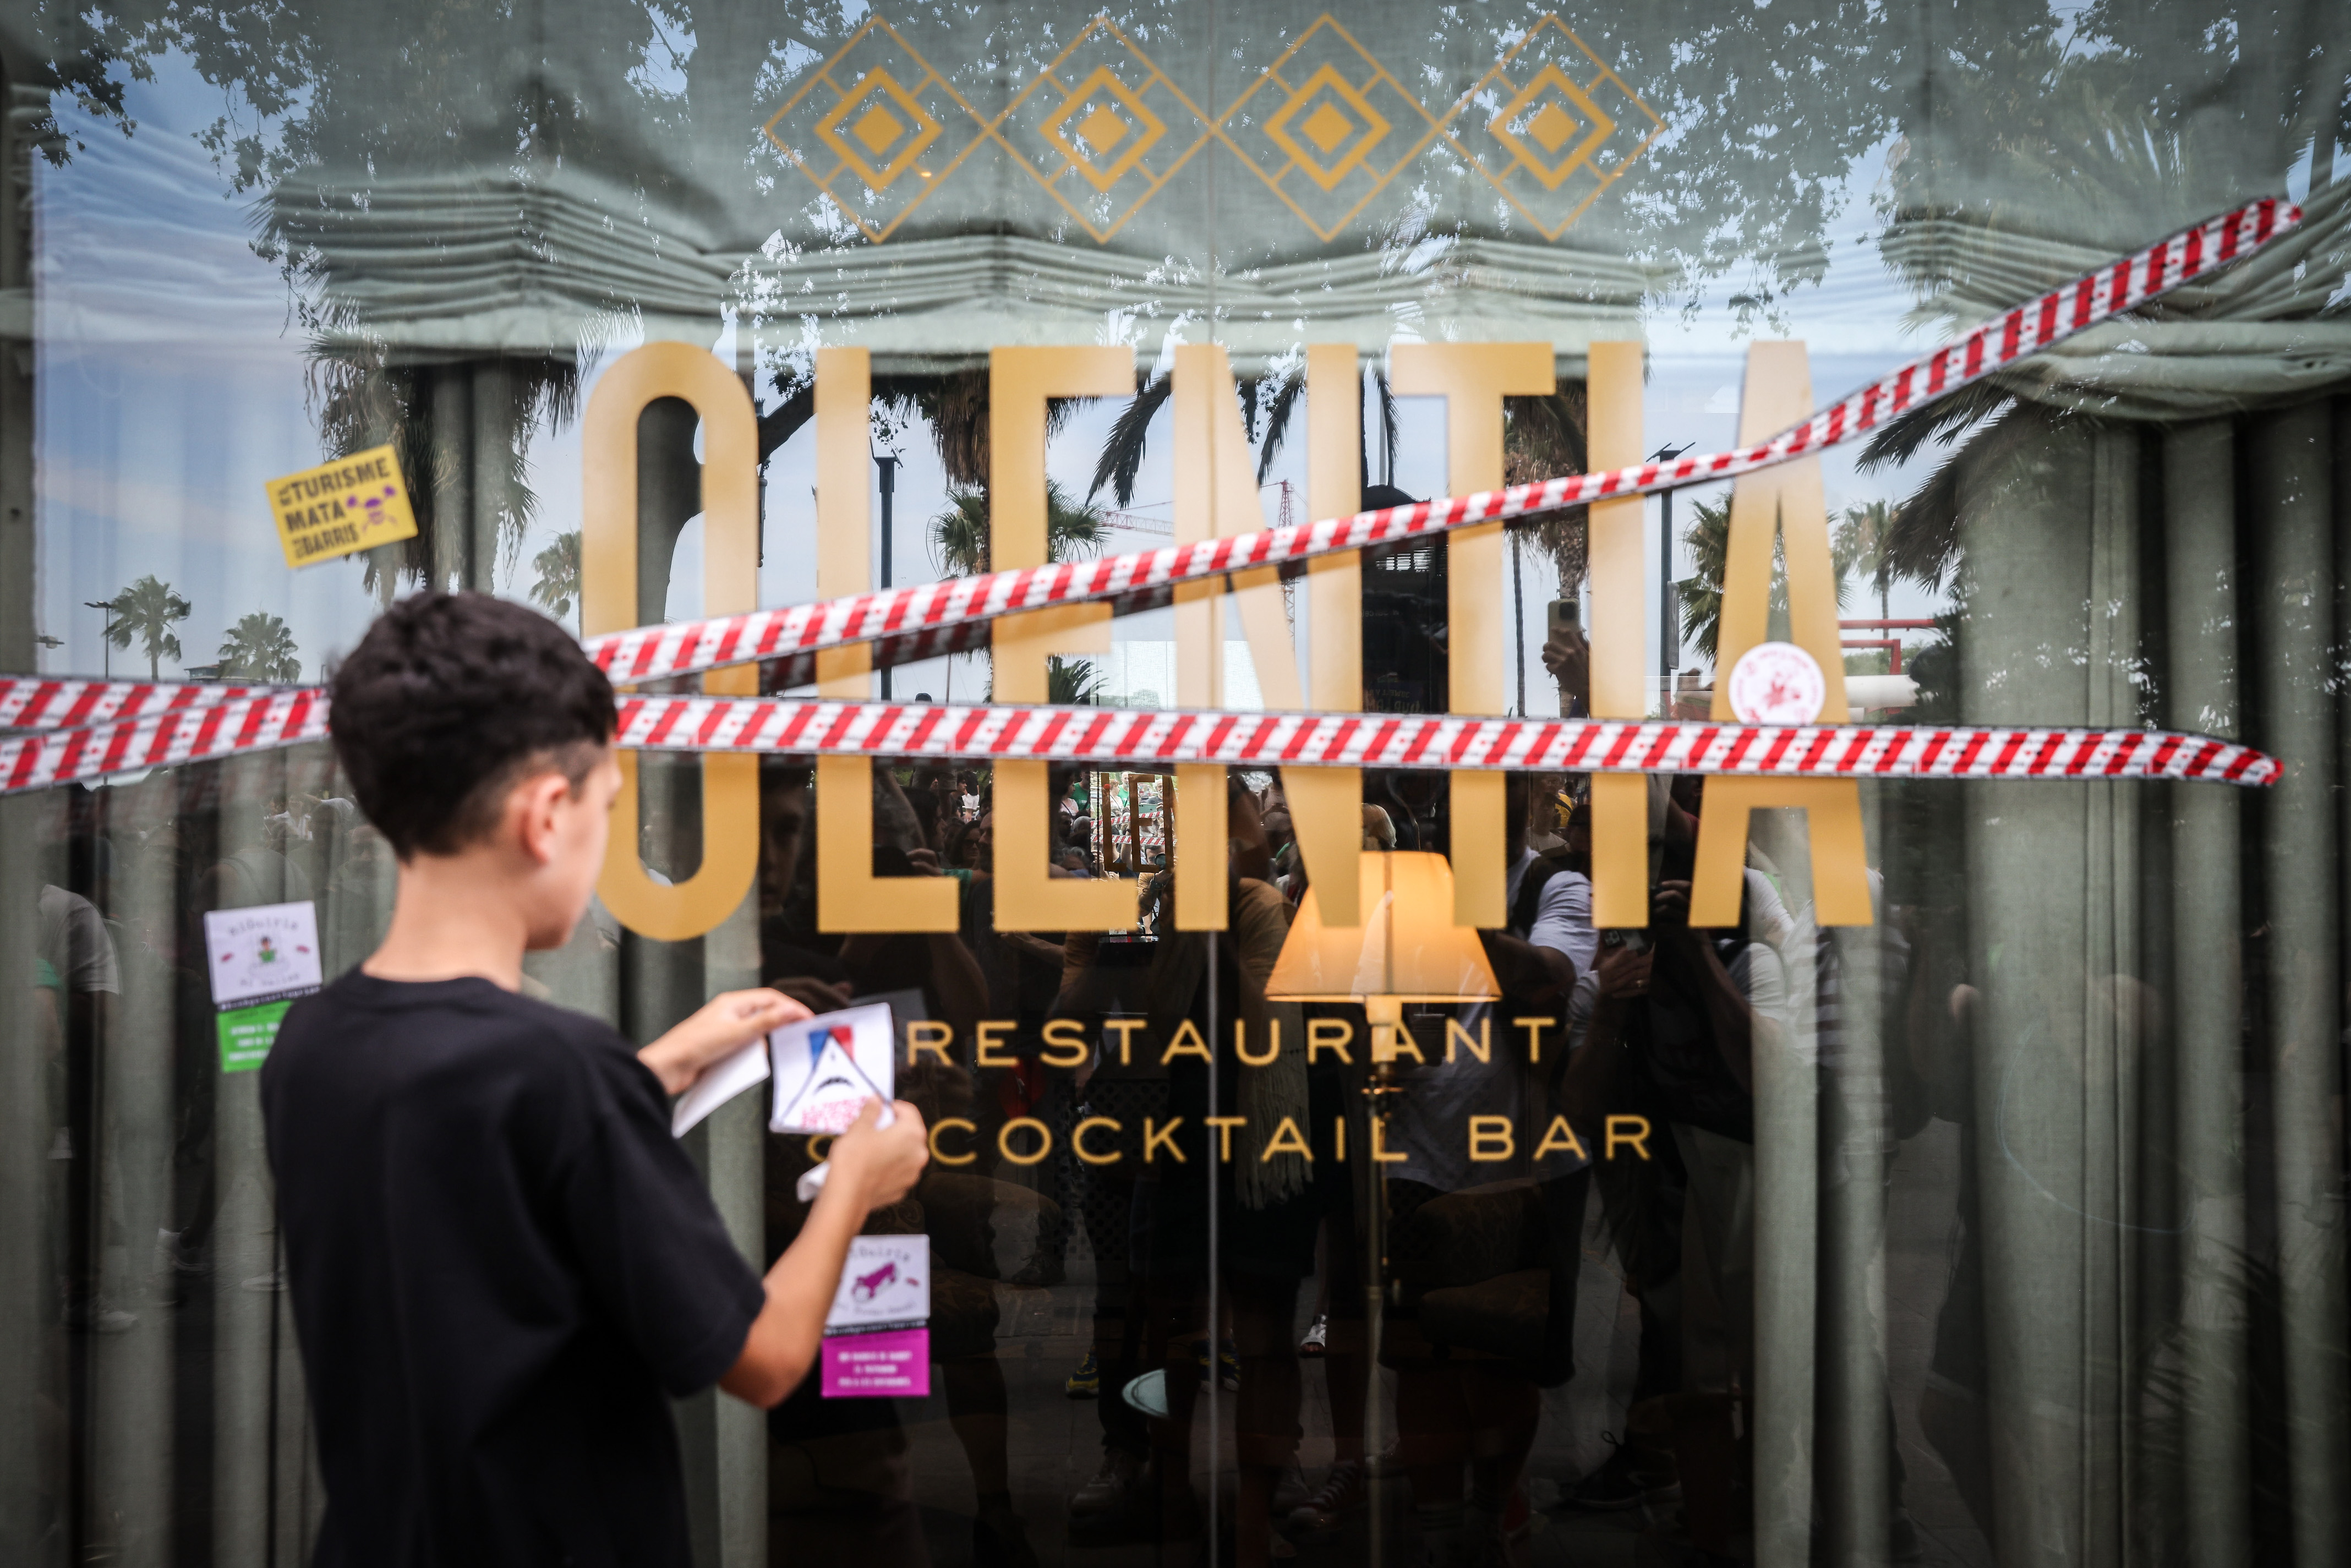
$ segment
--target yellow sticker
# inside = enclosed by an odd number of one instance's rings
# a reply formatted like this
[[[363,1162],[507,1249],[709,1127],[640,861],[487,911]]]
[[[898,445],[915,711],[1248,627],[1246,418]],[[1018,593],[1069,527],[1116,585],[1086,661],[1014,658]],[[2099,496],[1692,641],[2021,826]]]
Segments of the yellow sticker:
[[[416,536],[418,529],[393,448],[388,444],[316,467],[268,481],[266,490],[288,566],[298,568]]]

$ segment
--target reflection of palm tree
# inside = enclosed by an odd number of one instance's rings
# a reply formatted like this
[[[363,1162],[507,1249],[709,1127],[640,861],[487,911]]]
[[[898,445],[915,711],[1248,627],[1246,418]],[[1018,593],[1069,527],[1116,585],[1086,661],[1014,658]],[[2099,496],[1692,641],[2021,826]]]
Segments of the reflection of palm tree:
[[[1572,383],[1547,396],[1511,397],[1505,400],[1504,485],[1513,486],[1584,471],[1589,458],[1585,440],[1588,402],[1586,386]],[[1578,507],[1543,515],[1522,527],[1555,564],[1562,597],[1573,596],[1585,575],[1588,560],[1588,509]]]
[[[1082,706],[1093,704],[1099,695],[1099,678],[1092,662],[1081,659],[1068,659],[1054,654],[1047,659],[1048,703],[1063,706]]]
[[[114,647],[129,650],[135,634],[151,664],[151,679],[160,679],[160,657],[168,656],[178,662],[182,657],[182,645],[171,627],[192,615],[192,604],[151,573],[136,581],[102,604],[113,617],[102,634]]]
[[[1172,392],[1172,377],[1165,373],[1146,381],[1139,377],[1136,397],[1114,423],[1096,466],[1087,495],[1090,501],[1108,486],[1119,506],[1131,504],[1136,478],[1147,448],[1150,425]],[[1245,434],[1259,449],[1257,480],[1263,485],[1284,442],[1305,387],[1302,370],[1293,369],[1270,382],[1261,378],[1241,379],[1235,386],[1242,406]],[[1383,476],[1392,475],[1398,434],[1396,401],[1383,371],[1374,372],[1382,444],[1385,458]],[[1371,482],[1368,445],[1362,458],[1364,483]]]
[[[221,678],[263,683],[291,683],[299,680],[301,669],[297,645],[285,622],[280,617],[256,611],[245,616],[227,632],[217,653]]]
[[[1936,136],[1903,142],[1890,162],[1885,207],[1895,220],[1880,246],[1899,276],[1928,302],[1913,314],[1918,323],[1940,319],[1955,329],[1991,313],[2017,292],[2011,236],[2041,234],[2048,214],[2063,204],[2072,231],[2081,236],[2137,235],[2151,214],[2202,210],[2214,185],[2179,118],[2165,118],[2141,74],[2148,61],[2128,47],[2082,54],[2045,26],[2000,39],[1959,61],[1960,89],[1939,99]],[[1988,440],[2017,405],[2016,380],[1997,373],[1883,423],[1862,450],[1858,465],[1865,472],[1905,463],[1928,449]],[[1886,529],[1886,571],[1937,591],[1959,566],[1957,460],[1947,460],[1893,513]],[[1964,188],[1951,178],[1953,148],[1968,167]],[[1949,193],[1957,187],[1984,193],[1954,207]],[[2151,308],[2158,317],[2186,308],[2177,300]],[[2060,407],[2043,411],[2060,420],[2073,416]]]
[[[1089,503],[1108,486],[1120,507],[1132,503],[1136,477],[1147,446],[1149,426],[1172,392],[1172,376],[1163,374],[1139,386],[1134,399],[1118,416],[1101,453],[1088,493]]]
[[[979,575],[990,569],[990,540],[987,495],[983,491],[951,492],[948,507],[930,519],[932,550],[942,572],[950,577]],[[1107,528],[1101,509],[1089,503],[1072,504],[1056,481],[1047,480],[1047,556],[1050,563],[1092,555],[1101,548]],[[1057,704],[1081,705],[1095,701],[1099,682],[1092,662],[1052,656],[1048,658],[1048,701]]]
[[[1896,572],[1890,545],[1895,515],[1892,505],[1882,499],[1846,508],[1839,521],[1833,543],[1833,555],[1841,577],[1849,570],[1866,573],[1880,598],[1880,619],[1890,618],[1890,583]]]
[[[1728,499],[1696,503],[1683,541],[1691,557],[1692,573],[1676,585],[1691,643],[1708,662],[1716,659],[1719,644],[1721,589],[1727,560],[1729,507]]]
[[[1693,645],[1710,662],[1718,658],[1722,592],[1729,538],[1730,500],[1727,497],[1697,504],[1683,540],[1693,562],[1692,575],[1676,585]],[[1776,636],[1787,623],[1790,604],[1783,538],[1775,531],[1768,618]],[[1848,560],[1843,551],[1832,550],[1836,603],[1841,609],[1846,598]]]
[[[530,591],[530,599],[559,620],[569,619],[574,601],[580,597],[581,563],[581,532],[575,529],[561,534],[533,559],[538,577]]]
[[[1505,402],[1504,483],[1510,486],[1582,471],[1585,464],[1585,389],[1573,383],[1550,396],[1509,398]],[[1135,398],[1117,418],[1100,455],[1088,492],[1089,502],[1107,487],[1120,507],[1131,504],[1154,421],[1172,392],[1172,378],[1165,373],[1140,383]],[[1294,369],[1277,378],[1242,380],[1237,383],[1247,436],[1258,445],[1257,480],[1262,486],[1283,444],[1305,389],[1303,371]],[[1522,526],[1556,565],[1563,594],[1581,582],[1585,573],[1586,513],[1581,507],[1545,516]],[[1374,371],[1375,431],[1366,431],[1359,465],[1364,484],[1370,484],[1374,446],[1383,453],[1382,479],[1392,479],[1399,434],[1397,400],[1384,371]]]
[[[559,427],[576,410],[578,365],[569,357],[502,358],[481,364],[418,365],[399,363],[386,345],[358,325],[355,314],[337,305],[315,310],[312,372],[320,433],[330,451],[342,455],[388,443],[395,449],[419,528],[415,536],[364,552],[362,583],[387,605],[403,579],[423,585],[460,580],[463,562],[434,559],[437,508],[452,487],[468,507],[460,534],[477,517],[492,526],[507,565],[536,517],[537,497],[528,481],[528,443],[534,429]],[[470,461],[465,448],[434,426],[434,402],[461,396],[475,415],[473,438],[491,447],[487,462]],[[467,482],[478,484],[482,493],[465,497]]]
[[[979,575],[990,570],[990,538],[987,495],[983,491],[962,491],[950,494],[948,507],[930,519],[933,554],[942,572],[950,577]],[[1073,504],[1056,482],[1047,481],[1047,555],[1050,563],[1090,556],[1100,549],[1107,530],[1102,510],[1090,503]]]

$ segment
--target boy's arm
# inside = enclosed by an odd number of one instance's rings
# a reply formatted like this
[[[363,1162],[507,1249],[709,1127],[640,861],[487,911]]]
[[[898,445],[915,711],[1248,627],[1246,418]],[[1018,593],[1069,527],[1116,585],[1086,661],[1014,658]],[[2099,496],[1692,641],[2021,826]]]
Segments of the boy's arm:
[[[664,1092],[674,1097],[689,1089],[705,1068],[784,1024],[813,1016],[804,1005],[768,988],[721,994],[636,1054],[661,1082]]]
[[[875,1126],[879,1103],[869,1103],[849,1131],[835,1140],[827,1156],[831,1171],[798,1237],[765,1277],[766,1305],[755,1320],[738,1358],[718,1385],[726,1392],[762,1409],[778,1405],[799,1385],[815,1361],[826,1318],[833,1302],[851,1240],[859,1233],[870,1210],[895,1202],[910,1190],[928,1159],[927,1134],[918,1110],[900,1100],[889,1128]]]

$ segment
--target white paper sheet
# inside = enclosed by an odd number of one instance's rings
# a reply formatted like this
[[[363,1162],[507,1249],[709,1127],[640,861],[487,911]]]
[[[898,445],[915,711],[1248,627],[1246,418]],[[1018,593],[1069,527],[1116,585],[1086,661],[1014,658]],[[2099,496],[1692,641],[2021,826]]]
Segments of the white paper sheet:
[[[829,1173],[829,1162],[820,1162],[800,1175],[796,1183],[796,1196],[802,1204],[812,1204],[825,1185]],[[892,1104],[886,1103],[882,1105],[875,1124],[876,1129],[886,1128],[894,1123],[894,1111]]]
[[[768,1039],[763,1036],[709,1067],[674,1103],[673,1120],[673,1136],[681,1136],[729,1100],[768,1080],[772,1075]]]

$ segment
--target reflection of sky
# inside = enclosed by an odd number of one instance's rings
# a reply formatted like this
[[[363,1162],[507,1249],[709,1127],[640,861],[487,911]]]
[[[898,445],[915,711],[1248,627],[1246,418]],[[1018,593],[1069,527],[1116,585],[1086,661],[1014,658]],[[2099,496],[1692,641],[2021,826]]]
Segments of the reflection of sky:
[[[187,664],[211,664],[225,628],[256,609],[287,618],[311,677],[327,653],[350,643],[372,610],[355,559],[288,570],[262,500],[266,480],[324,458],[308,403],[303,338],[277,267],[252,252],[248,210],[187,133],[218,111],[218,95],[167,57],[153,82],[131,87],[136,137],[94,129],[67,167],[38,172],[40,629],[65,641],[43,660],[49,671],[99,671],[100,612],[81,608],[152,571],[192,601],[194,613],[178,628]],[[1778,300],[1774,329],[1810,341],[1817,396],[1839,394],[1924,347],[1901,328],[1911,299],[1876,256],[1867,193],[1884,164],[1883,148],[1857,160],[1827,244],[1827,280]],[[1726,302],[1709,297],[1689,311],[1676,298],[1650,312],[1646,441],[1715,449],[1732,442],[1745,341]],[[813,423],[779,449],[768,465],[759,601],[773,606],[813,597]],[[529,464],[538,517],[497,580],[501,592],[527,592],[536,553],[579,519],[580,434],[576,425],[536,437]],[[926,524],[947,505],[947,486],[926,429],[901,433],[892,577],[902,584],[935,576]],[[1172,690],[1168,614],[1123,619],[1102,674],[1113,691]],[[1373,471],[1421,497],[1446,490],[1442,404],[1405,398],[1394,474]],[[1079,408],[1049,445],[1048,469],[1072,497],[1082,497],[1118,405]],[[1549,561],[1531,550],[1523,560],[1524,666],[1531,707],[1547,712],[1549,684],[1538,660],[1545,601],[1557,593]],[[1862,476],[1850,446],[1823,460],[1829,509],[1911,493],[1924,470]],[[899,671],[895,691],[976,698],[986,682],[985,661],[966,657]],[[1165,524],[1172,486],[1169,415],[1161,414],[1128,513]],[[667,613],[686,619],[701,610],[701,528],[697,519],[679,541]],[[1302,488],[1306,457],[1302,411],[1269,477]],[[1105,547],[1112,551],[1165,544],[1165,533],[1114,522]],[[1892,612],[1921,616],[1937,607],[1914,587],[1896,585]],[[1654,578],[1639,610],[1654,663],[1656,605]],[[1241,702],[1255,683],[1236,643],[1231,697]],[[631,344],[621,340],[589,369],[582,406],[600,370]],[[1874,614],[1874,598],[1857,584],[1845,612]],[[113,655],[117,670],[144,670],[137,649]],[[1299,595],[1299,643],[1311,644],[1311,621]],[[1507,577],[1493,588],[1506,613],[1513,591]],[[1262,492],[1268,522],[1275,520],[1279,490]],[[1656,557],[1654,501],[1647,560]],[[732,353],[731,327],[714,345]]]
[[[130,106],[141,127],[131,140],[94,127],[63,170],[36,161],[39,461],[37,472],[40,629],[65,644],[45,652],[45,670],[99,673],[103,613],[84,607],[152,572],[191,601],[193,614],[176,628],[186,664],[213,664],[224,630],[246,613],[262,610],[288,621],[308,677],[329,650],[349,643],[371,611],[356,562],[332,562],[297,574],[287,568],[263,496],[266,479],[324,460],[306,407],[302,340],[277,268],[252,252],[246,203],[225,198],[225,183],[184,129],[212,116],[167,61],[157,84],[133,84]],[[113,669],[145,674],[146,662],[138,644],[112,653]]]

